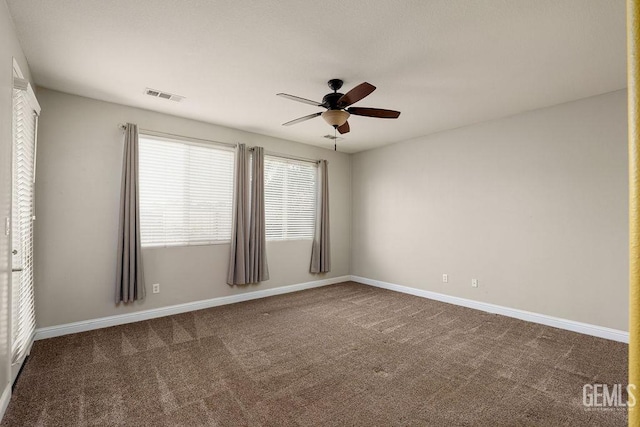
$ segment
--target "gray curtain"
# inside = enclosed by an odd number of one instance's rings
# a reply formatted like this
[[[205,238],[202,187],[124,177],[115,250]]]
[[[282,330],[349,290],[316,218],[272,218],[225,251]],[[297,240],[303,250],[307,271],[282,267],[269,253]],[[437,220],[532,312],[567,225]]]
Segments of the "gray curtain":
[[[239,144],[236,150],[236,162],[234,182],[232,224],[232,230],[228,272],[227,283],[231,285],[248,283],[249,274],[248,267],[249,258],[248,225],[249,191],[248,158],[247,150],[245,144]]]
[[[141,248],[139,202],[138,173],[138,132],[137,125],[128,123],[125,129],[125,134],[119,220],[116,287],[115,298],[116,304],[120,302],[128,302],[144,299],[146,293],[145,288],[143,269]]]
[[[265,207],[264,204],[264,151],[262,147],[254,147],[253,151],[251,173],[252,178],[251,185],[251,198],[250,219],[249,242],[249,276],[247,282],[254,283],[269,280],[269,274],[266,253]]]
[[[312,250],[310,273],[324,273],[331,271],[330,241],[329,200],[328,177],[328,165],[326,160],[320,160],[318,164],[318,181],[315,228]]]

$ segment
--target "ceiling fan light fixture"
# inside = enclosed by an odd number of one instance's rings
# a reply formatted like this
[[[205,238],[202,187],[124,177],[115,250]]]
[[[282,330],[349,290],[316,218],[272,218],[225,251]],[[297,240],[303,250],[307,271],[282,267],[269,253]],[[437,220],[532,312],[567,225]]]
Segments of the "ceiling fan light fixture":
[[[327,110],[321,114],[322,118],[330,125],[334,127],[338,127],[343,125],[347,121],[351,114],[343,110]]]

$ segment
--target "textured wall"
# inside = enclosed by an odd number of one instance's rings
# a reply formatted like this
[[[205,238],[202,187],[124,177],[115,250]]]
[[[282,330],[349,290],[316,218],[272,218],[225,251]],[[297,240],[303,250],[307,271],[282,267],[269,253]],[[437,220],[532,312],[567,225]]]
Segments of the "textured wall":
[[[352,223],[352,274],[370,278],[627,331],[628,275],[627,140],[626,90],[603,95],[441,133],[357,154],[352,159],[353,208]],[[470,287],[472,277],[479,279],[479,288]],[[442,273],[449,274],[449,284],[442,283]]]
[[[350,158],[347,154],[129,107],[93,100],[40,88],[38,96],[42,107],[39,133],[36,205],[38,217],[35,233],[36,277],[37,281],[36,300],[38,327],[42,327],[223,296],[349,274],[350,254]],[[268,242],[267,247],[271,279],[259,285],[243,288],[229,287],[226,283],[229,244],[218,245],[144,249],[143,253],[148,291],[146,301],[125,307],[113,305],[116,258],[116,243],[123,140],[122,132],[116,126],[127,121],[137,123],[140,128],[220,141],[264,146],[266,150],[311,158],[326,158],[330,166],[331,216],[333,261],[331,274],[319,276],[308,274],[312,240]],[[153,283],[161,283],[161,292],[153,295],[149,286]]]

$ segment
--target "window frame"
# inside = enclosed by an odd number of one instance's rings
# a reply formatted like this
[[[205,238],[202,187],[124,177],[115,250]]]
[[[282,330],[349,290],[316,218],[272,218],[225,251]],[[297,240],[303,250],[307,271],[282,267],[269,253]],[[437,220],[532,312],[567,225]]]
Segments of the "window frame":
[[[267,204],[266,197],[267,193],[266,182],[264,183],[265,203],[265,237],[267,242],[307,241],[313,241],[315,233],[315,223],[317,219],[318,199],[318,163],[311,161],[298,159],[276,154],[265,153],[265,178],[266,180],[267,158],[272,158],[282,163],[293,164],[309,165],[313,168],[314,172],[313,201],[313,224],[311,228],[309,236],[279,237],[270,237],[268,231],[268,225],[266,224],[267,210]],[[282,215],[286,217],[291,215],[288,211],[283,210]],[[286,193],[289,187],[290,186],[285,186],[284,191]],[[283,227],[287,228],[284,221],[283,222]]]
[[[145,130],[139,132],[139,144],[141,139],[156,140],[172,143],[175,143],[223,151],[231,152],[233,155],[232,161],[231,184],[230,216],[233,224],[233,192],[235,176],[236,160],[236,153],[233,144],[218,143],[214,141],[177,135],[156,132]],[[144,243],[142,233],[141,234],[141,245],[143,249],[171,248],[180,247],[208,246],[217,245],[225,245],[231,244],[232,230],[228,239],[220,240],[194,241],[178,242]],[[140,174],[140,165],[137,172]],[[137,159],[140,160],[140,152]],[[142,220],[142,208],[140,214]]]

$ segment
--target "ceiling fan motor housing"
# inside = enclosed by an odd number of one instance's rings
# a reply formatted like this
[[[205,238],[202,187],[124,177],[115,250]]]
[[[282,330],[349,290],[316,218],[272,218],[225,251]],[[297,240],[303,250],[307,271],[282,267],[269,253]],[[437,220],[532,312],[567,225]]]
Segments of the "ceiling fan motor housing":
[[[329,88],[335,92],[333,93],[329,93],[323,97],[322,105],[328,109],[333,110],[342,109],[338,105],[338,101],[344,94],[336,92],[342,87],[343,83],[342,79],[332,79],[328,81]]]
[[[339,109],[338,105],[338,101],[343,95],[342,93],[334,92],[335,93],[330,93],[324,96],[322,102],[322,104],[325,108],[334,110]]]

